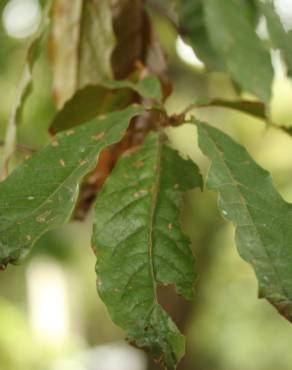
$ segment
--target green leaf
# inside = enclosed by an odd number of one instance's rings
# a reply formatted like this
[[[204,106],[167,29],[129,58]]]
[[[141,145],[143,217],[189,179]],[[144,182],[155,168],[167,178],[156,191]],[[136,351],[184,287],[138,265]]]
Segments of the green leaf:
[[[97,199],[94,222],[93,243],[97,256],[98,292],[105,303],[114,322],[125,330],[130,341],[150,352],[155,359],[165,364],[168,369],[173,369],[184,353],[184,339],[170,318],[158,303],[157,294],[157,284],[174,284],[177,292],[189,299],[193,297],[193,285],[196,275],[189,239],[182,233],[179,220],[183,192],[197,186],[201,186],[201,179],[196,166],[189,161],[184,160],[172,149],[167,146],[163,134],[152,133],[138,152],[124,157],[120,160]]]
[[[266,105],[259,101],[245,100],[226,100],[217,98],[219,99],[208,100],[199,102],[193,106],[199,108],[212,108],[210,107],[218,108],[216,107],[222,108],[226,108],[238,111],[242,113],[248,114],[257,118],[269,121],[268,116],[266,112]]]
[[[20,123],[23,109],[26,101],[33,88],[33,76],[32,76],[34,65],[40,54],[43,41],[46,35],[49,23],[48,15],[51,7],[51,1],[49,1],[44,11],[43,19],[35,36],[29,45],[26,56],[25,64],[23,69],[21,78],[18,85],[15,99],[6,130],[5,139],[0,169],[0,179],[6,178],[7,173],[8,162],[15,150],[16,144],[17,125]]]
[[[264,297],[272,303],[288,320],[292,321],[292,251],[291,247],[292,241],[292,205],[284,201],[273,185],[270,174],[256,163],[242,146],[238,144],[222,132],[203,123],[197,123],[199,136],[199,145],[202,151],[211,161],[207,184],[209,188],[219,191],[219,207],[224,217],[232,221],[236,229],[235,239],[239,252],[243,259],[250,263],[255,271],[259,284],[259,296]]]
[[[45,232],[61,225],[70,217],[78,194],[78,185],[83,176],[89,172],[96,164],[98,156],[102,149],[120,140],[128,126],[130,120],[133,116],[141,114],[144,110],[138,107],[130,107],[123,111],[111,113],[104,117],[100,117],[79,127],[75,131],[71,130],[58,134],[50,144],[17,167],[5,181],[0,184],[0,265],[16,262],[27,254],[36,240]]]
[[[98,115],[107,113],[116,110],[125,108],[127,106],[134,100],[134,91],[145,98],[155,100],[159,103],[162,99],[161,85],[158,79],[153,76],[148,76],[136,83],[128,80],[119,81],[115,80],[104,81],[97,85],[89,85],[82,89],[77,91],[70,100],[67,101],[64,106],[56,115],[50,128],[52,132],[62,131],[73,127],[92,119]]]
[[[267,21],[268,30],[270,35],[271,40],[275,48],[279,48],[282,51],[288,66],[289,70],[292,71],[292,30],[286,32],[279,16],[276,11],[274,6],[273,1],[269,0],[262,1],[258,0],[259,5]]]
[[[224,60],[226,61],[227,67],[233,79],[244,89],[254,94],[267,103],[270,100],[273,77],[273,71],[270,54],[264,47],[256,33],[250,13],[250,4],[244,0],[204,0],[204,9],[209,36],[214,47]]]
[[[210,42],[205,23],[202,0],[180,0],[177,5],[178,13],[182,30],[190,44],[192,46],[200,60],[205,64],[208,69],[213,70],[225,70],[225,62],[213,47]]]
[[[112,23],[112,17],[110,3],[108,0],[96,0],[92,1],[80,0],[56,0],[53,13],[53,27],[51,37],[51,50],[54,74],[54,91],[56,103],[59,108],[79,89],[89,84],[97,83],[105,79],[112,78],[111,56],[115,46],[115,38]]]

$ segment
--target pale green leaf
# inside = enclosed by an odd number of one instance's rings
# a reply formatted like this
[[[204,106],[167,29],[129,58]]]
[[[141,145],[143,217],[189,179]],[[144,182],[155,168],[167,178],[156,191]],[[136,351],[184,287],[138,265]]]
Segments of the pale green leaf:
[[[291,247],[292,239],[292,205],[284,201],[273,185],[270,174],[256,163],[244,148],[222,132],[203,123],[197,123],[199,136],[199,145],[202,151],[212,161],[208,176],[207,187],[219,191],[219,206],[223,216],[232,221],[236,229],[235,239],[240,254],[244,260],[251,264],[255,271],[259,284],[259,295],[270,301],[288,320],[292,321],[292,251]]]
[[[104,117],[100,117],[79,127],[75,131],[71,130],[58,134],[49,145],[17,167],[5,181],[0,184],[0,265],[16,262],[27,254],[36,240],[45,232],[61,225],[70,217],[78,194],[78,185],[83,176],[92,170],[96,164],[98,156],[102,149],[120,140],[133,116],[140,114],[145,110],[138,107],[130,107],[123,111],[111,113]]]
[[[273,78],[273,71],[270,54],[264,47],[260,39],[257,35],[255,29],[250,13],[250,6],[249,2],[238,0],[204,0],[204,11],[209,35],[213,46],[225,61],[228,69],[233,79],[244,89],[256,95],[265,102],[269,102],[271,95],[271,89]]]
[[[79,89],[89,84],[97,83],[105,79],[112,78],[111,56],[115,46],[115,38],[112,23],[112,16],[110,4],[109,0],[94,0],[90,1],[82,0],[55,0],[53,15],[53,26],[51,36],[51,51],[54,75],[54,91],[56,103],[59,108]]]
[[[167,285],[172,284],[176,287],[176,291],[189,299],[193,297],[193,286],[196,275],[189,239],[181,232],[180,213],[183,203],[182,193],[194,187],[201,186],[201,178],[195,165],[179,156],[177,152],[166,145],[163,134],[152,133],[138,152],[124,157],[120,160],[97,199],[94,222],[93,243],[97,256],[98,291],[106,305],[114,322],[125,330],[130,341],[150,352],[156,360],[166,365],[168,369],[174,369],[176,364],[184,353],[184,339],[170,318],[158,303],[157,288],[159,284]]]

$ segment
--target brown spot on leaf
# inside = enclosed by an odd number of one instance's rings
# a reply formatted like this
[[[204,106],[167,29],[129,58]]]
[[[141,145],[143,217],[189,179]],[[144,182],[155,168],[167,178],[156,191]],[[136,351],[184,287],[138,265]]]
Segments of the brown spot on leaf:
[[[98,141],[104,138],[105,134],[106,133],[102,132],[101,133],[94,135],[91,137],[93,140]]]
[[[32,239],[31,235],[26,235],[26,239],[27,241],[31,241]]]
[[[74,134],[76,132],[73,130],[68,130],[66,133],[67,136],[70,136]]]
[[[64,166],[66,165],[64,160],[62,159],[60,159],[59,162],[62,167],[66,167]]]
[[[132,165],[136,168],[139,169],[143,167],[144,166],[144,162],[140,160],[138,161],[137,161]]]
[[[59,145],[58,141],[54,140],[55,141],[52,141],[51,145],[54,147],[58,147]]]
[[[82,166],[86,164],[88,162],[85,160],[79,160],[80,167],[81,166]]]
[[[168,229],[171,230],[173,229],[173,224],[171,223],[168,224]]]

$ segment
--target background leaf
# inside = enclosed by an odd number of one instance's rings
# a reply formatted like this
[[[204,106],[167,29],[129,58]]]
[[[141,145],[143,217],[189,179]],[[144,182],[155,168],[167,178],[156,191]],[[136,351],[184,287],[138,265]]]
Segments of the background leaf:
[[[286,31],[283,25],[279,16],[276,11],[275,6],[273,1],[269,0],[262,1],[258,0],[259,5],[260,9],[263,13],[266,19],[269,33],[273,46],[281,50],[289,68],[290,72],[292,71],[292,30]]]
[[[203,5],[202,0],[179,0],[177,6],[178,13],[183,34],[185,34],[188,41],[195,51],[200,60],[202,60],[207,68],[211,70],[225,70],[225,63],[219,54],[215,50],[210,42],[208,34],[205,23]]]
[[[115,46],[115,37],[113,29],[111,8],[109,0],[76,0],[73,2],[70,0],[55,0],[52,17],[53,21],[53,26],[51,34],[50,50],[53,64],[54,76],[54,90],[55,100],[58,108],[61,108],[66,101],[79,89],[89,84],[94,84],[106,79],[112,78],[111,56]]]
[[[64,106],[56,115],[50,128],[52,132],[62,131],[73,127],[92,119],[98,115],[125,108],[127,106],[134,100],[134,93],[138,94],[145,98],[154,100],[160,102],[162,98],[161,86],[159,80],[153,76],[148,76],[136,83],[129,80],[110,80],[102,82],[97,85],[89,85],[82,89],[77,91],[70,100],[66,102]]]
[[[133,116],[143,113],[143,108],[130,107],[124,111],[111,113],[104,117],[101,117],[79,127],[75,131],[71,130],[57,135],[55,139],[42,150],[34,155],[14,170],[10,176],[4,182],[0,183],[0,265],[6,265],[16,261],[27,254],[35,241],[46,231],[60,226],[70,217],[78,194],[78,185],[82,177],[86,174],[95,166],[98,156],[102,149],[120,140],[128,126],[130,120]]]
[[[292,321],[292,252],[291,248],[292,238],[292,205],[284,201],[273,185],[270,174],[256,163],[242,146],[238,144],[222,132],[205,124],[197,123],[199,136],[199,145],[203,153],[210,158],[211,162],[207,183],[208,188],[219,191],[219,206],[223,216],[232,221],[236,228],[235,239],[240,255],[253,266],[259,283],[259,295],[269,300],[288,320]]]
[[[205,0],[203,4],[209,36],[214,47],[224,60],[226,61],[227,67],[233,79],[244,89],[256,95],[265,102],[269,101],[271,94],[271,87],[273,79],[273,70],[269,53],[264,47],[256,33],[250,11],[250,3],[245,1],[237,0],[231,0],[227,2],[224,0]]]
[[[183,160],[175,151],[165,145],[163,135],[155,133],[150,135],[141,149],[137,152],[121,159],[106,183],[96,202],[93,237],[93,243],[97,256],[98,291],[106,305],[114,322],[126,331],[130,340],[140,347],[148,350],[156,360],[167,365],[167,369],[174,369],[176,364],[184,353],[184,340],[177,328],[158,303],[157,284],[174,284],[177,292],[189,299],[193,297],[193,285],[195,277],[194,262],[189,241],[182,233],[179,221],[183,192],[197,186],[201,186],[201,178],[196,167],[192,162]]]
[[[5,178],[8,173],[8,162],[15,150],[16,142],[17,126],[20,122],[23,108],[28,97],[33,87],[32,83],[33,78],[32,74],[34,65],[40,54],[43,40],[47,32],[49,21],[48,16],[51,6],[51,1],[48,1],[47,5],[44,11],[43,19],[35,36],[28,47],[26,58],[20,81],[17,88],[16,95],[6,130],[5,139],[5,143],[2,156],[0,170],[0,180]]]

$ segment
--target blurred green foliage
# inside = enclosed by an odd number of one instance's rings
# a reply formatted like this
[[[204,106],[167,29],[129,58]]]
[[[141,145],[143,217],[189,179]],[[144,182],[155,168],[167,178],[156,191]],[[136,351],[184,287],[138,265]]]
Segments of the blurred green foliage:
[[[0,370],[48,370],[54,361],[95,345],[122,339],[124,335],[111,321],[96,293],[94,268],[95,258],[90,249],[89,231],[91,227],[90,218],[86,223],[69,225],[40,239],[29,259],[20,267],[9,267],[8,271],[0,274]],[[192,237],[195,254],[199,257],[200,280],[197,285],[197,294],[187,326],[189,370],[290,370],[292,366],[292,354],[290,350],[292,338],[292,326],[265,301],[257,299],[257,284],[250,267],[239,258],[233,243],[233,228],[219,217],[216,206],[216,199],[213,193],[206,192],[202,195],[196,190],[187,197],[186,210],[193,218],[185,226]],[[292,201],[292,151],[291,138],[273,129],[267,130],[262,122],[244,115],[219,108],[197,110],[196,115],[222,128],[245,145],[258,162],[273,173],[276,185],[286,199]],[[70,325],[69,336],[61,345],[38,340],[30,321],[30,310],[27,287],[27,272],[33,262],[45,258],[55,261],[63,270],[68,285]],[[188,104],[203,97],[233,97],[235,93],[233,85],[227,77],[219,73],[207,74],[183,63],[177,56],[175,48],[176,35],[169,26],[154,14],[155,24],[169,57],[170,77],[174,85],[174,93],[170,98],[167,105],[169,112],[179,112]],[[51,91],[51,73],[45,50],[35,70],[35,89],[28,101],[24,114],[24,121],[19,131],[19,142],[37,149],[49,139],[47,131],[54,112]],[[0,26],[0,79],[1,83],[0,126],[0,139],[3,139],[5,127],[13,101],[16,85],[21,72],[28,40],[17,41],[7,36]],[[274,120],[280,124],[287,124],[291,118],[291,102],[292,91],[291,82],[280,75],[274,84],[274,97],[272,109]],[[178,129],[172,129],[170,134],[176,146],[188,155],[195,158],[206,174],[208,161],[199,153],[195,139],[195,130],[186,125]],[[1,13],[7,1],[0,1]]]

